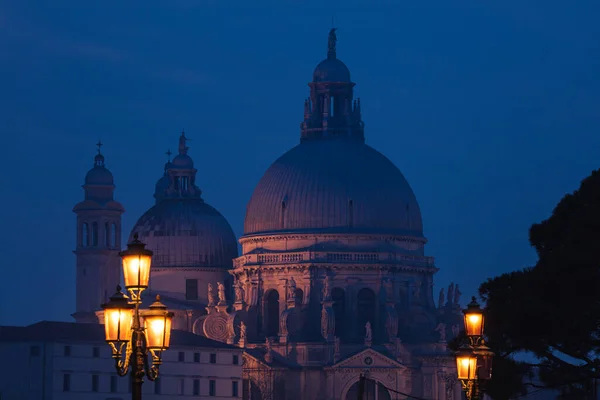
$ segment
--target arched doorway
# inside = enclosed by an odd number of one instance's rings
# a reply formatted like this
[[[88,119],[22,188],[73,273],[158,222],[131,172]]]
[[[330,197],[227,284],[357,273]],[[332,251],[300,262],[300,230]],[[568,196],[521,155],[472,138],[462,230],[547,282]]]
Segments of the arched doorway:
[[[374,337],[377,331],[375,322],[376,308],[376,298],[375,294],[371,289],[363,288],[357,293],[357,335],[359,339],[365,338],[366,331],[365,327],[367,322],[370,322]]]
[[[361,400],[391,400],[391,396],[388,390],[381,384],[374,380],[370,379],[365,379],[364,390],[363,395]],[[355,382],[350,388],[345,397],[345,400],[354,400],[359,399],[359,382]]]
[[[271,337],[278,336],[279,328],[279,295],[278,291],[273,289],[267,292],[264,303],[265,317],[265,333],[267,337]]]

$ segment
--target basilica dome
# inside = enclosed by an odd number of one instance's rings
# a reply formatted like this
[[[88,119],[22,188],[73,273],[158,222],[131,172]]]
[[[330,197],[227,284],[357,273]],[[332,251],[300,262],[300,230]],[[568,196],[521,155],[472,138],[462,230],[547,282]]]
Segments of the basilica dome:
[[[422,236],[422,222],[420,210],[413,191],[402,174],[394,164],[380,153],[360,140],[347,138],[325,139],[304,141],[286,153],[271,165],[258,184],[247,207],[245,223],[245,235],[281,231],[340,232],[365,232],[399,234]]]
[[[186,138],[183,132],[180,140],[179,153],[173,161],[166,164],[164,174],[155,185],[155,194],[156,204],[140,217],[132,230],[130,240],[136,232],[142,241],[154,252],[153,265],[160,268],[171,267],[193,268],[200,267],[228,269],[232,267],[232,260],[237,257],[237,242],[232,229],[224,216],[202,199],[201,190],[195,185],[196,171],[193,167],[193,161],[187,153]]]
[[[153,265],[157,267],[216,267],[231,268],[233,258],[237,257],[237,245],[235,236],[227,220],[214,208],[201,199],[177,199],[165,198],[160,201],[141,216],[131,231],[131,235],[138,233],[140,240],[146,243],[148,249],[154,251]]]

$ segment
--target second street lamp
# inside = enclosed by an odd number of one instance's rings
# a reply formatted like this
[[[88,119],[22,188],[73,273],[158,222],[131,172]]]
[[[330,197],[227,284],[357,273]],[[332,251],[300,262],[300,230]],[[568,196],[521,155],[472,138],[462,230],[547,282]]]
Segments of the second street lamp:
[[[463,389],[468,400],[480,399],[483,394],[481,389],[481,385],[488,380],[491,379],[492,361],[494,354],[484,341],[484,324],[485,320],[483,311],[473,296],[471,302],[463,312],[464,316],[465,332],[469,342],[462,345],[456,353],[457,369],[457,373]]]
[[[111,347],[117,373],[122,377],[131,372],[132,382],[132,400],[142,400],[142,386],[145,376],[152,381],[158,378],[159,367],[162,363],[162,352],[169,348],[170,343],[172,319],[173,315],[160,301],[160,297],[156,296],[156,301],[146,310],[140,310],[141,298],[142,291],[148,287],[152,252],[146,249],[144,244],[134,234],[134,241],[128,244],[128,249],[120,253],[123,263],[125,285],[131,295],[131,299],[121,292],[121,287],[117,285],[117,293],[111,297],[109,303],[103,305],[105,326],[105,339]]]

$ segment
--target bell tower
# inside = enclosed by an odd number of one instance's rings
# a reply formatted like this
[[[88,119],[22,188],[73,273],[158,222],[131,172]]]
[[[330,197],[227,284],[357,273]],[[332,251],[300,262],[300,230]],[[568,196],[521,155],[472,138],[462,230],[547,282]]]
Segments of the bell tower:
[[[77,214],[76,233],[76,247],[74,252],[76,256],[76,303],[75,312],[71,315],[79,323],[99,323],[95,313],[99,310],[101,305],[107,301],[114,288],[120,281],[120,259],[118,255],[121,245],[121,216],[124,211],[123,206],[114,200],[114,191],[115,187],[112,173],[106,168],[101,150],[102,143],[99,141],[93,167],[86,175],[83,187],[84,191],[84,199],[73,208],[73,212]]]

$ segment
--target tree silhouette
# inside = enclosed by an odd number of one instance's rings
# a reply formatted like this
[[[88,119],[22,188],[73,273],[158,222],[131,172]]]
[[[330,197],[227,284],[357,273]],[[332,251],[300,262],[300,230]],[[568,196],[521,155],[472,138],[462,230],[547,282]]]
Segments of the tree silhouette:
[[[523,393],[526,385],[537,386],[528,382],[534,366],[538,369],[542,387],[556,388],[563,399],[581,399],[590,398],[594,381],[598,376],[600,363],[600,172],[597,170],[581,182],[580,189],[563,197],[549,218],[531,227],[529,238],[538,255],[538,260],[535,266],[488,279],[479,289],[481,297],[486,301],[487,324],[486,329],[490,345],[497,354],[494,361],[494,376],[487,389],[489,394],[495,399],[505,399]],[[536,356],[538,361],[530,363],[514,361],[513,356],[520,352],[528,352]]]

